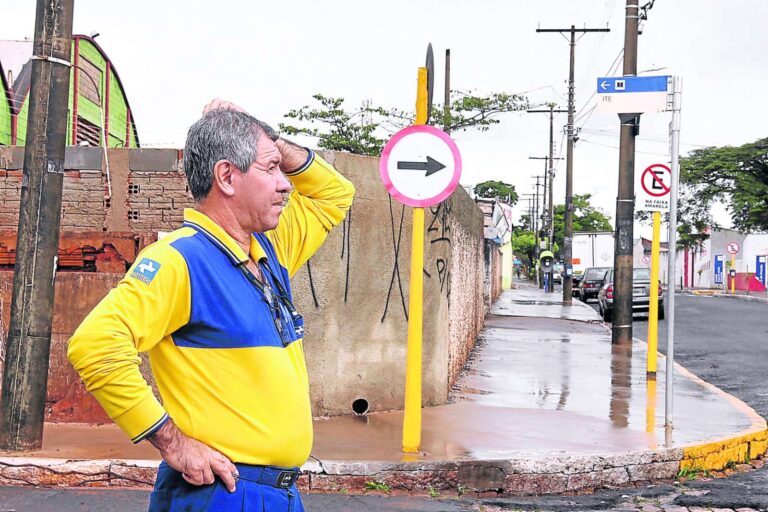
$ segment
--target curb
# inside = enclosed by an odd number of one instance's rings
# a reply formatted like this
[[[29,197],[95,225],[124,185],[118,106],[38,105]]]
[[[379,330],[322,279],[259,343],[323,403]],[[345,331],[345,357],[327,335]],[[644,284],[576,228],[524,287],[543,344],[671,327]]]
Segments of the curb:
[[[740,300],[750,302],[768,303],[768,298],[756,296],[744,295],[734,295],[718,292],[713,294],[714,297],[731,299],[734,300]]]
[[[311,461],[304,465],[298,485],[303,492],[335,492],[362,494],[373,488],[421,494],[437,491],[462,494],[475,493],[482,497],[554,494],[568,492],[586,492],[605,487],[617,487],[673,479],[678,472],[684,455],[682,448],[618,454],[574,456],[557,456],[549,458],[524,458],[505,460],[477,460],[422,462]],[[160,461],[142,460],[77,460],[21,458],[0,458],[0,485],[97,488],[133,488],[151,490]]]

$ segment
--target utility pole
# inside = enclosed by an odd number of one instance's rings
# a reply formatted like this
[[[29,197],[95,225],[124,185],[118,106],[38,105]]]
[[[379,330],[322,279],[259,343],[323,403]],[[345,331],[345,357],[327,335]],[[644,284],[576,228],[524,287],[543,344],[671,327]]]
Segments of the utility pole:
[[[554,252],[554,215],[553,196],[554,174],[554,150],[553,125],[554,113],[567,113],[569,110],[555,109],[555,103],[548,103],[549,110],[544,110],[530,109],[526,112],[533,113],[549,113],[549,153],[548,157],[528,157],[531,159],[545,159],[545,168],[548,161],[549,166],[546,173],[549,177],[550,186],[548,192],[549,192],[548,203],[548,217],[549,221],[548,228],[549,250]],[[552,271],[548,277],[550,293],[554,292],[554,283]],[[560,156],[557,160],[563,160]]]
[[[32,66],[29,115],[24,161],[13,293],[0,407],[0,450],[21,451],[40,449],[42,445],[44,414],[48,375],[54,296],[54,281],[59,237],[68,105],[73,13],[74,0],[37,0]]]
[[[617,203],[616,208],[614,279],[614,307],[612,329],[612,344],[631,344],[633,337],[633,251],[635,138],[639,125],[639,114],[619,114],[621,124],[620,133],[620,154]],[[637,71],[637,55],[639,15],[638,0],[626,0],[625,32],[623,72],[623,76],[635,76]]]
[[[544,213],[545,209],[544,204],[542,206],[542,214],[539,216],[539,187],[542,186],[540,182],[541,175],[531,176],[536,179],[535,190],[536,218],[537,226],[535,232],[535,240],[537,248],[537,253],[541,255],[541,231],[543,231],[544,221]],[[540,275],[539,288],[543,288],[544,282],[543,275]],[[546,185],[544,185],[544,192],[542,195],[542,203],[543,203],[546,192]],[[544,176],[546,178],[546,172]]]
[[[444,96],[444,116],[443,131],[449,134],[450,132],[451,121],[450,98],[450,49],[446,49],[445,54],[445,73]]]
[[[538,239],[538,231],[539,227],[538,220],[538,188],[540,184],[537,179],[536,192],[523,194],[528,197],[530,207],[530,211],[529,213],[531,221],[530,225],[534,236],[534,263],[536,270],[536,281],[540,288],[541,286],[541,277],[538,265],[540,250]]]
[[[587,29],[589,28],[576,29],[573,24],[569,29],[537,29],[536,32],[556,32],[561,33],[570,32],[570,62],[568,95],[567,154],[566,189],[564,223],[564,241],[563,253],[564,257],[563,292],[563,303],[567,306],[572,305],[572,248],[573,226],[573,164],[574,128],[574,95],[575,91],[574,78],[576,33],[609,32],[608,28]]]

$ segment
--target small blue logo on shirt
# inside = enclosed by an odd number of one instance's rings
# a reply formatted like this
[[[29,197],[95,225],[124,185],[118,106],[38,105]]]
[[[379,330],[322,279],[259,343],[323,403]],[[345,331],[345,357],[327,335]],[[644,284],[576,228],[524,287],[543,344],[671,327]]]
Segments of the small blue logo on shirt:
[[[157,262],[144,257],[139,264],[134,269],[130,277],[136,278],[146,284],[150,284],[158,272],[161,265]]]

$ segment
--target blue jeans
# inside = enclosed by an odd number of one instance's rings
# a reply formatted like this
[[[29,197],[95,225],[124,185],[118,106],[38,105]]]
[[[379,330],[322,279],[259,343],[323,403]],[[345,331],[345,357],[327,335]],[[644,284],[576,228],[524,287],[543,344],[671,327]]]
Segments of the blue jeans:
[[[150,496],[149,512],[196,512],[200,511],[245,512],[305,512],[295,483],[286,489],[261,484],[247,479],[255,467],[242,464],[236,464],[241,475],[234,493],[230,493],[218,476],[213,484],[201,486],[192,485],[184,480],[181,473],[173,469],[163,461],[159,467],[154,489]]]

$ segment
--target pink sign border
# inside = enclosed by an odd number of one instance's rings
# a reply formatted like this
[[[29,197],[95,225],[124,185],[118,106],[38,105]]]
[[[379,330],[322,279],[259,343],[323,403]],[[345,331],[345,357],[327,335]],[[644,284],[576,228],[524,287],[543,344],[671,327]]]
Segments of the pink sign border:
[[[456,188],[460,179],[462,168],[462,160],[457,146],[447,133],[437,128],[427,125],[413,125],[397,132],[387,143],[383,149],[380,161],[380,177],[385,187],[391,196],[403,204],[414,207],[427,207],[435,205],[450,196]],[[391,152],[394,147],[400,140],[409,135],[423,132],[429,133],[442,139],[450,148],[454,161],[454,172],[451,181],[443,191],[433,197],[422,199],[414,199],[406,196],[396,189],[388,173],[388,163]]]

